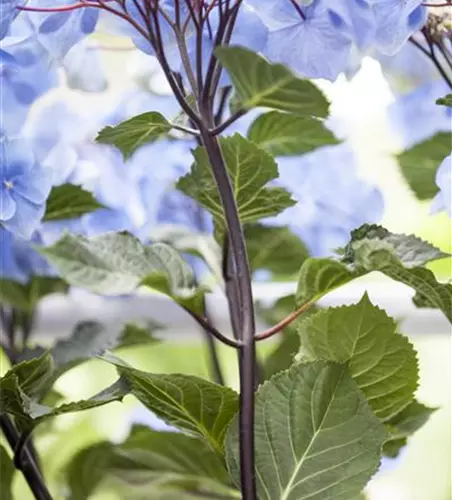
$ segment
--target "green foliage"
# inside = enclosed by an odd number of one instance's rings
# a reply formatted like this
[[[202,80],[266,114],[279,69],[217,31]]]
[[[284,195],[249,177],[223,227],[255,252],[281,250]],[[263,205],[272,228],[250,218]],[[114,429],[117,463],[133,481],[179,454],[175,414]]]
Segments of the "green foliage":
[[[159,243],[145,246],[137,238],[126,232],[107,234],[88,238],[66,234],[52,246],[39,249],[65,280],[73,285],[106,295],[119,295],[132,293],[139,285],[144,285],[166,294],[186,306],[197,306],[201,292],[196,288],[194,274],[176,250],[165,244]]]
[[[280,278],[284,276],[290,278],[295,275],[304,261],[308,256],[308,251],[302,241],[288,227],[280,227],[255,224],[245,226],[244,231],[247,247],[249,263],[253,271],[261,269],[269,270]]]
[[[12,484],[15,473],[15,468],[11,459],[4,447],[0,445],[0,496],[1,500],[13,500],[12,488]]]
[[[221,495],[221,498],[239,498],[239,493],[233,489],[226,469],[222,461],[209,447],[204,441],[183,434],[171,432],[158,432],[143,426],[134,426],[130,434],[122,444],[100,443],[83,450],[72,460],[66,471],[67,480],[71,490],[71,499],[76,500],[85,500],[102,483],[113,483],[115,488],[124,491],[126,498],[157,498],[159,494],[165,492],[178,499],[185,493],[202,494],[203,497],[210,495]]]
[[[176,374],[172,375],[165,375],[148,373],[126,366],[118,361],[110,360],[115,364],[120,375],[126,379],[130,385],[131,392],[149,409],[168,424],[178,428],[193,436],[202,437],[221,457],[224,438],[227,427],[237,411],[238,400],[237,395],[233,390],[207,381],[197,377]]]
[[[372,271],[378,271],[393,279],[401,282],[411,287],[416,291],[415,304],[425,307],[439,308],[452,322],[452,285],[439,283],[431,271],[422,267],[416,267],[448,255],[431,245],[413,236],[399,235],[393,234],[378,226],[365,226],[353,232],[351,242],[342,250],[343,257],[341,262],[324,259],[307,259],[303,264],[300,270],[296,298],[297,305],[313,302],[334,289],[356,278],[363,276]]]
[[[234,105],[234,109],[250,109],[256,107],[266,107],[301,115],[327,118],[329,110],[329,103],[319,89],[313,84],[307,80],[300,79],[284,66],[280,64],[272,64],[259,55],[241,47],[217,47],[214,54],[229,74],[236,92]]]
[[[114,127],[108,126],[101,130],[96,139],[96,141],[102,144],[114,145],[121,151],[125,159],[131,156],[139,147],[153,142],[171,130],[172,126],[163,115],[157,112],[149,112],[136,116]]]
[[[430,417],[437,409],[427,407],[414,399],[409,405],[387,422],[386,425],[390,433],[390,439],[385,443],[384,450],[385,454],[393,457],[398,455],[401,448],[405,446],[408,438],[426,424]]]
[[[380,309],[372,305],[366,293],[358,304],[336,308],[332,308],[316,313],[300,323],[301,348],[299,359],[306,361],[325,360],[338,363],[347,363],[348,371],[365,396],[376,416],[384,421],[389,420],[409,405],[413,398],[418,382],[418,367],[415,351],[407,339],[396,332],[397,324]]]
[[[448,94],[442,98],[439,98],[436,102],[436,104],[449,107],[452,107],[452,94]]]
[[[285,189],[278,187],[266,188],[266,184],[278,177],[278,171],[277,166],[273,158],[254,144],[236,133],[233,137],[220,138],[220,144],[224,159],[233,185],[234,195],[242,223],[254,222],[262,218],[276,215],[296,203]],[[178,189],[198,202],[213,215],[218,233],[223,233],[225,225],[224,213],[217,186],[210,164],[206,149],[199,146],[194,152],[195,162],[189,174],[181,178],[177,184]]]
[[[76,185],[70,184],[65,184],[58,186],[54,186],[51,191],[46,203],[46,210],[42,221],[52,221],[78,218],[85,214],[90,213],[100,208],[106,208],[99,203],[91,193]]]
[[[403,174],[406,180],[418,199],[423,200],[427,200],[433,198],[436,194],[438,189],[435,183],[435,177],[438,167],[445,157],[450,154],[452,137],[451,132],[440,132],[429,139],[419,143],[398,155],[397,158]]]
[[[359,494],[379,466],[381,446],[387,437],[385,428],[374,415],[344,365],[317,362],[310,364],[299,364],[286,371],[279,373],[263,385],[257,392],[255,429],[256,449],[256,471],[259,498],[263,500],[297,500],[301,498],[347,500]],[[236,419],[231,426],[226,439],[226,458],[231,475],[238,481],[240,474],[238,451],[238,429]]]
[[[320,120],[314,118],[278,112],[279,111],[272,111],[265,114],[260,115],[252,124],[248,132],[248,138],[271,154],[276,156],[299,155],[310,152],[320,147],[328,145],[334,145],[339,143],[332,132],[327,129]]]
[[[294,362],[295,355],[299,352],[300,344],[300,338],[296,327],[297,320],[286,327],[278,336],[276,346],[265,359],[262,367],[263,377],[264,381],[268,379],[278,372],[289,369]],[[268,308],[258,307],[258,315],[270,326],[275,325],[292,313],[294,308],[294,295],[288,295],[277,300],[273,306]]]
[[[21,311],[28,312],[32,312],[37,306],[40,300],[45,297],[52,294],[59,293],[66,294],[69,287],[67,283],[61,279],[55,278],[34,276],[25,284],[7,279],[0,279],[0,301],[9,305]]]
[[[51,407],[38,402],[44,388],[48,388],[48,381],[52,378],[54,371],[54,364],[49,352],[41,356],[18,364],[9,370],[0,380],[0,408],[3,413],[8,413],[14,416],[22,429],[30,429],[49,418],[62,414],[82,411],[104,405],[114,401],[120,401],[130,391],[127,382],[122,378],[101,392],[86,400]]]

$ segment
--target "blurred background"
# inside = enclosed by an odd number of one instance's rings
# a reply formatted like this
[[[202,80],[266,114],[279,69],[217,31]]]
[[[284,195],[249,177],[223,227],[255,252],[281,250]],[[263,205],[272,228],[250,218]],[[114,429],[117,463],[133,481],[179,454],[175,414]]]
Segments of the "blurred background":
[[[384,460],[380,471],[368,487],[367,493],[370,500],[452,500],[451,467],[451,425],[452,348],[450,327],[440,313],[414,308],[411,302],[412,291],[385,278],[370,276],[329,295],[324,301],[325,305],[355,302],[366,289],[372,301],[384,307],[401,322],[401,331],[409,336],[419,354],[421,380],[417,396],[422,403],[438,408],[429,421],[409,442],[408,446],[396,460]],[[395,156],[408,145],[400,124],[400,97],[395,90],[395,83],[384,74],[379,61],[367,57],[351,81],[342,76],[335,84],[318,82],[332,101],[332,120],[340,123],[340,134],[348,138],[356,156],[358,175],[368,183],[379,187],[384,198],[385,209],[382,224],[392,231],[416,234],[447,251],[452,251],[452,229],[446,213],[432,214],[429,201],[419,202],[401,175]],[[38,314],[36,338],[43,342],[69,335],[79,319],[96,319],[113,326],[115,322],[142,319],[152,320],[166,326],[155,334],[163,340],[144,347],[132,348],[119,352],[121,357],[135,366],[152,372],[183,373],[209,377],[207,351],[197,327],[177,308],[158,295],[124,300],[94,298],[75,291],[68,298],[50,297],[44,299]],[[130,396],[121,404],[115,403],[93,411],[55,418],[51,423],[52,433],[37,431],[35,442],[42,455],[44,470],[51,484],[57,484],[61,469],[77,451],[91,444],[105,439],[120,441],[127,433],[133,422],[161,425]],[[71,107],[88,112],[113,102],[133,81],[145,86],[152,80],[153,89],[164,93],[166,89],[159,76],[144,70],[143,56],[116,39],[100,35],[96,40],[101,48],[101,60],[109,86],[103,92],[87,93],[62,87],[52,90],[40,99],[31,112],[38,113],[39,107],[63,98]],[[115,379],[114,369],[99,361],[92,361],[72,370],[59,380],[56,389],[70,400],[80,399],[99,391]],[[270,303],[281,294],[293,293],[295,282],[256,283],[255,292],[259,300]],[[237,386],[237,370],[234,353],[226,347],[220,347],[221,362],[230,385]],[[227,331],[227,307],[220,293],[209,297],[209,307],[217,323]],[[446,280],[452,277],[451,262],[449,258],[430,266],[440,278]],[[16,499],[27,500],[31,496],[21,477],[17,474],[15,487]],[[104,500],[116,498],[114,491],[100,491],[94,498]],[[261,347],[260,356],[264,357],[272,348],[272,341]],[[2,374],[8,369],[8,361],[1,359]]]

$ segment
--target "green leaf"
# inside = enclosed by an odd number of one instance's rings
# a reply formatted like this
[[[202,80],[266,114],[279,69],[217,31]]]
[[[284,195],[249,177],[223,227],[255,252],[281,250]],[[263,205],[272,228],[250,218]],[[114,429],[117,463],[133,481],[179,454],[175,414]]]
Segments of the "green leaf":
[[[122,378],[121,378],[113,384],[99,393],[88,399],[61,405],[56,407],[51,407],[38,403],[27,394],[22,387],[18,377],[15,373],[9,373],[0,380],[0,407],[3,412],[12,414],[18,421],[23,429],[30,429],[49,418],[63,414],[77,412],[92,409],[116,401],[122,401],[123,397],[130,392],[128,383]]]
[[[214,53],[222,65],[228,72],[235,90],[237,103],[236,108],[249,109],[256,107],[266,107],[297,114],[324,118],[328,116],[329,104],[320,90],[313,84],[307,80],[301,79],[294,75],[291,71],[281,64],[272,64],[262,57],[246,49],[239,47],[217,47]]]
[[[116,146],[122,153],[125,159],[129,157],[140,147],[146,144],[150,144],[171,130],[172,126],[163,115],[157,112],[149,112],[136,116],[116,126],[108,126],[101,130],[96,139],[97,142]]]
[[[438,190],[435,181],[436,172],[440,164],[446,156],[450,154],[451,148],[452,136],[450,132],[440,132],[431,138],[419,143],[398,155],[397,158],[403,174],[406,180],[418,199],[423,200],[428,200],[434,197]]]
[[[166,293],[177,300],[185,301],[200,294],[195,287],[195,280],[193,272],[176,251],[167,245],[161,243],[145,246],[136,238],[128,233],[109,233],[102,235],[88,238],[66,234],[52,246],[38,249],[68,282],[73,285],[106,295],[119,295],[132,293],[136,288],[144,283],[160,292]]]
[[[413,236],[386,234],[384,228],[366,225],[354,232],[352,241],[343,250],[343,262],[326,259],[306,259],[300,270],[296,298],[297,306],[315,301],[327,293],[352,280],[373,271],[378,271],[393,279],[401,282],[411,287],[416,291],[415,302],[417,306],[436,308],[440,309],[452,323],[452,284],[444,284],[438,283],[433,273],[428,269],[413,266],[448,256],[431,245]]]
[[[413,398],[418,382],[418,367],[416,355],[413,347],[406,338],[396,333],[398,324],[383,311],[372,304],[366,293],[358,304],[324,310],[310,316],[299,324],[299,330],[301,341],[300,360],[314,361],[323,360],[340,363],[346,363],[350,374],[367,399],[376,416],[384,421],[389,420],[409,405]]]
[[[70,493],[70,500],[85,500],[91,497],[106,476],[106,470],[111,458],[112,443],[102,442],[95,444],[88,448],[82,450],[74,456],[64,472],[65,477]]]
[[[302,241],[286,227],[282,227],[266,226],[258,224],[254,224],[245,226],[244,230],[250,265],[253,271],[261,269],[266,269],[279,276],[285,276],[290,277],[294,276],[308,256],[308,252]]]
[[[69,287],[67,283],[61,279],[56,278],[33,276],[28,283],[24,284],[8,279],[0,279],[0,301],[22,311],[31,312],[35,309],[39,301],[44,297],[52,294],[59,293],[66,294]]]
[[[248,139],[275,156],[301,155],[312,151],[320,147],[339,144],[339,142],[331,131],[326,128],[320,120],[314,118],[278,112],[279,111],[273,111],[260,115],[252,124],[248,132]]]
[[[73,500],[87,499],[101,483],[105,484],[113,482],[115,488],[127,493],[127,498],[159,498],[158,494],[165,491],[174,495],[172,498],[180,498],[186,487],[192,494],[201,493],[209,499],[209,493],[222,495],[226,498],[240,498],[238,492],[232,488],[227,471],[222,461],[209,447],[204,441],[180,433],[168,432],[158,432],[144,426],[134,426],[130,434],[122,444],[100,443],[83,450],[75,457],[67,468],[66,473]]]
[[[153,471],[170,472],[210,478],[226,485],[230,485],[229,475],[221,459],[203,440],[175,432],[159,432],[144,426],[134,426],[129,436],[124,443],[113,449],[114,460],[111,465],[112,468],[142,469],[144,471]]]
[[[46,385],[48,380],[51,376],[54,368],[54,362],[50,353],[44,352],[40,356],[33,359],[21,362],[13,366],[1,379],[1,381],[12,378],[16,378],[22,390],[30,396],[33,396],[40,393],[41,389]]]
[[[329,498],[336,500],[347,500],[360,493],[379,466],[381,446],[388,436],[385,429],[372,412],[363,396],[343,365],[319,363],[294,365],[290,370],[279,373],[259,388],[256,397],[255,435],[257,493],[261,500],[322,500]],[[240,475],[237,420],[233,421],[226,439],[226,458],[229,470],[237,483]]]
[[[122,331],[117,346],[114,348],[120,349],[140,345],[153,344],[161,341],[153,335],[155,331],[162,328],[162,326],[156,323],[147,321],[147,326],[141,326],[137,324],[129,323],[125,325]]]
[[[285,189],[278,187],[267,188],[265,185],[279,176],[277,166],[273,158],[254,144],[237,134],[233,136],[220,139],[220,145],[233,186],[234,194],[242,223],[254,222],[262,218],[276,215],[295,203]],[[225,225],[224,213],[217,186],[212,171],[206,149],[199,146],[194,152],[195,162],[189,174],[179,179],[177,186],[179,190],[197,201],[213,215],[218,231],[223,232]]]
[[[238,405],[237,395],[233,390],[207,381],[197,377],[185,375],[167,375],[147,373],[121,364],[115,363],[119,373],[129,381],[132,393],[149,409],[168,424],[178,428],[192,435],[205,439],[212,449],[221,455],[225,433],[228,425],[237,411]]]
[[[78,218],[86,214],[105,207],[96,200],[93,194],[76,185],[70,184],[65,184],[58,186],[54,186],[51,191],[46,203],[46,210],[42,221],[51,221]]]
[[[396,256],[405,267],[410,268],[421,266],[435,260],[445,258],[451,256],[433,245],[413,235],[392,233],[383,227],[378,225],[370,224],[365,224],[352,232],[350,241],[344,250],[344,256],[343,261],[353,263],[355,259],[355,248],[362,240],[378,240],[386,244],[388,250]]]
[[[15,468],[11,459],[4,447],[0,445],[0,496],[1,500],[14,500],[12,490],[12,484],[15,473]]]
[[[404,409],[387,422],[386,425],[390,433],[390,438],[385,444],[383,448],[384,455],[394,458],[398,456],[402,448],[406,447],[408,438],[426,424],[430,417],[436,410],[435,408],[429,408],[415,400]]]
[[[436,104],[449,107],[452,107],[452,94],[448,94],[442,98],[439,98],[436,102]]]

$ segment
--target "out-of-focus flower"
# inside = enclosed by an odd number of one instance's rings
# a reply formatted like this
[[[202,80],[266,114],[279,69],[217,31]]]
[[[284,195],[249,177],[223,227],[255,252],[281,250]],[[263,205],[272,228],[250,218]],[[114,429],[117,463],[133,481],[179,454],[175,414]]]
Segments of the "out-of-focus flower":
[[[18,15],[21,11],[17,8],[21,6],[27,1],[25,0],[2,0],[0,4],[0,40],[2,40],[8,33],[11,24]]]
[[[446,211],[449,217],[452,218],[452,155],[448,155],[443,161],[437,171],[436,176],[436,183],[440,191],[436,195],[432,202],[431,209],[433,213],[442,211]]]
[[[26,238],[30,238],[33,233],[38,227],[45,210],[45,203],[51,188],[51,174],[37,162],[28,142],[21,139],[10,140],[4,137],[0,141],[0,162],[1,166],[0,177],[0,219],[4,227]]]

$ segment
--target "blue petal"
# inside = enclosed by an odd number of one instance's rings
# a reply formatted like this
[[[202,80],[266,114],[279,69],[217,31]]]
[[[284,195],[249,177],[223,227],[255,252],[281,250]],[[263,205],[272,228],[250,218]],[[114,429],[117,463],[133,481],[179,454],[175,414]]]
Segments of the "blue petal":
[[[45,211],[45,204],[39,205],[31,203],[24,199],[20,199],[20,203],[17,203],[16,211],[13,217],[4,223],[5,228],[27,239],[31,237],[34,232],[39,226]]]
[[[0,189],[0,220],[5,221],[10,219],[13,217],[16,210],[16,204],[11,194],[11,190],[6,188],[3,184]]]

